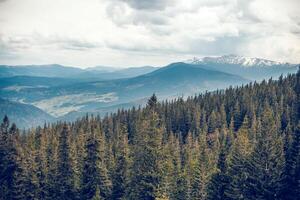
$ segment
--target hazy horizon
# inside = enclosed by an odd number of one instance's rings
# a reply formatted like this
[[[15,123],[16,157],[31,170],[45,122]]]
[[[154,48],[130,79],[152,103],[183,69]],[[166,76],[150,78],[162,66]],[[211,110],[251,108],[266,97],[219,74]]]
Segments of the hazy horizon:
[[[117,66],[113,66],[98,64],[99,65],[85,66],[71,65],[60,63],[45,63],[37,64],[33,63],[28,64],[24,63],[24,64],[13,65],[0,63],[0,65],[5,65],[14,67],[33,66],[38,66],[55,65],[59,65],[64,67],[68,67],[84,69],[95,68],[99,67],[105,69],[103,68],[112,69],[116,69],[114,70],[131,68],[146,67],[151,67],[158,68],[166,66],[172,63],[181,62],[185,62],[189,60],[196,59],[201,59],[205,57],[222,57],[220,56],[204,56],[200,57],[191,57],[188,59],[182,60],[184,59],[174,60],[164,64],[154,66],[152,65],[146,65],[148,64],[141,65],[125,66],[127,65]],[[282,62],[280,63],[296,64],[300,64],[298,63],[293,63],[285,61],[271,60],[269,61]],[[225,56],[231,55],[238,56],[242,56],[240,55],[233,54],[230,54],[226,55],[222,55]],[[259,59],[268,60],[268,59],[260,57],[256,57]],[[254,58],[252,57],[243,56],[241,57],[250,58]]]

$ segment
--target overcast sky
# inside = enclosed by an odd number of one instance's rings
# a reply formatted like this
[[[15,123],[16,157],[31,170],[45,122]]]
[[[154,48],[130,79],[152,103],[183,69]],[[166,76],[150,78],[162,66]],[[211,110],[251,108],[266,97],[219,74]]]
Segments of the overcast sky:
[[[56,63],[68,65],[85,67],[99,65],[126,67],[148,65],[161,66],[171,62],[184,60],[196,56],[214,56],[228,54],[235,54],[253,57],[260,57],[278,61],[300,63],[300,0],[295,0],[0,0],[0,64],[16,65],[21,64],[43,64]]]

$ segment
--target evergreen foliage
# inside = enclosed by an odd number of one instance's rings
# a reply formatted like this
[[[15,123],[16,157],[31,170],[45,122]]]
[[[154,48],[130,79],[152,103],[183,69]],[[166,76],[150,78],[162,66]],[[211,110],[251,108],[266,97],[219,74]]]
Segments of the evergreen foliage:
[[[65,200],[71,199],[112,200],[150,200],[167,199],[171,200],[244,199],[290,200],[300,198],[300,70],[298,73],[259,83],[252,83],[236,88],[231,87],[223,91],[207,92],[184,100],[180,98],[159,103],[154,93],[144,108],[134,108],[117,112],[106,116],[102,119],[98,116],[86,116],[72,123],[59,122],[28,130],[21,135],[15,125],[10,126],[8,117],[3,118],[0,131],[0,200],[44,199]]]

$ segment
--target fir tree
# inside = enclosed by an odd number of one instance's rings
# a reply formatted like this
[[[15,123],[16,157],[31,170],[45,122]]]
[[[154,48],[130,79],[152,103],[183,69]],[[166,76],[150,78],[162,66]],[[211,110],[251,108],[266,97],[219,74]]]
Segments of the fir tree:
[[[243,199],[247,198],[246,194],[248,181],[248,176],[249,172],[248,172],[246,167],[248,163],[249,156],[251,153],[253,148],[251,142],[249,138],[249,122],[247,117],[245,117],[244,121],[241,127],[238,131],[237,136],[234,142],[234,146],[230,155],[229,158],[228,176],[230,177],[230,181],[227,188],[226,187],[225,196],[229,199]]]
[[[7,116],[5,116],[1,125],[0,134],[0,195],[1,199],[6,200],[10,200],[14,198],[22,188],[19,187],[22,185],[18,185],[19,180],[18,182],[17,178],[24,178],[22,177],[17,177],[18,172],[22,173],[22,169],[20,165],[19,158],[15,141],[16,131],[16,126],[13,124],[11,128],[9,126],[9,120]]]
[[[218,171],[213,175],[210,182],[208,186],[208,194],[207,199],[215,200],[222,199],[226,199],[225,196],[225,191],[229,182],[229,178],[227,175],[226,156],[224,148],[222,148],[220,153],[217,167],[218,167]]]
[[[74,175],[73,166],[70,155],[70,143],[69,139],[70,135],[69,128],[66,124],[64,124],[63,129],[59,137],[58,155],[57,172],[57,178],[56,183],[58,198],[65,200],[71,200],[75,198],[76,196],[76,192],[74,188]]]
[[[128,193],[128,199],[137,199],[154,200],[157,194],[161,179],[161,168],[160,166],[162,134],[162,130],[159,118],[154,108],[157,105],[152,103],[155,101],[150,101],[146,115],[145,119],[141,121],[141,123],[138,128],[138,132],[135,138],[133,150],[133,163],[131,167],[131,171],[130,186]]]
[[[253,199],[279,199],[280,192],[282,187],[282,181],[284,165],[283,147],[282,138],[278,133],[275,124],[275,120],[272,111],[267,107],[263,114],[262,119],[262,124],[261,133],[257,136],[258,140],[256,145],[250,158],[249,163],[247,166],[249,174],[248,178],[250,183],[247,190],[248,198]]]
[[[128,182],[128,170],[129,160],[128,155],[129,157],[128,138],[127,131],[125,125],[121,125],[120,132],[118,136],[118,143],[116,157],[116,166],[114,170],[113,177],[112,195],[111,199],[115,200],[119,200],[124,199]]]
[[[104,163],[103,151],[101,155],[101,150],[103,143],[103,136],[100,132],[97,136],[92,128],[92,132],[89,135],[87,139],[85,148],[86,150],[86,156],[84,160],[84,166],[82,174],[81,189],[81,199],[92,199],[96,196],[97,188],[100,190],[100,198],[105,199],[109,199],[111,186],[111,183],[108,177],[106,167]]]

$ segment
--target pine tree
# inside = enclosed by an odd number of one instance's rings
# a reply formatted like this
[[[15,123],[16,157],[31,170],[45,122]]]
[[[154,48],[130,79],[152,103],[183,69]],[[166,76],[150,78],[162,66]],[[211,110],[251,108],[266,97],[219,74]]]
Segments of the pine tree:
[[[299,123],[294,133],[292,142],[291,147],[287,153],[286,159],[285,170],[284,176],[283,183],[284,186],[282,190],[281,197],[283,199],[291,200],[295,198],[296,196],[300,196],[300,123]]]
[[[204,136],[202,136],[204,135],[200,136],[200,149],[196,164],[193,171],[192,181],[191,194],[191,199],[199,200],[203,200],[206,199],[207,194],[206,193],[206,188],[208,180],[209,169],[208,168],[208,160],[207,149],[206,140]]]
[[[244,121],[241,127],[237,132],[237,136],[234,142],[234,146],[230,155],[229,158],[228,176],[230,177],[230,181],[228,187],[226,188],[225,195],[228,199],[246,199],[246,193],[248,181],[247,176],[248,178],[248,172],[246,167],[248,163],[249,156],[251,153],[253,148],[249,136],[249,122],[248,117],[245,117]]]
[[[84,166],[82,174],[81,187],[81,199],[92,199],[96,196],[97,188],[100,190],[100,198],[105,199],[109,199],[111,187],[111,183],[108,177],[106,167],[104,163],[103,149],[101,153],[101,149],[103,145],[103,136],[101,132],[96,135],[95,131],[92,129],[87,139],[85,148],[86,150],[86,156],[84,159]]]
[[[45,165],[45,141],[45,137],[43,133],[42,135],[42,130],[38,127],[35,134],[34,149],[34,159],[32,164],[36,166],[36,174],[35,174],[37,181],[36,185],[37,189],[36,195],[38,199],[45,199],[46,197],[46,184]]]
[[[156,104],[153,104],[154,101],[150,101],[147,112],[145,115],[145,119],[142,120],[139,125],[137,135],[135,135],[133,151],[133,162],[131,167],[131,171],[130,186],[128,193],[128,199],[137,199],[154,200],[157,194],[161,179],[161,165],[160,167],[161,159],[161,154],[162,130],[159,118],[155,110]]]
[[[225,149],[223,147],[219,155],[218,165],[217,163],[218,170],[212,177],[208,186],[208,194],[207,199],[215,200],[222,199],[226,199],[225,196],[225,191],[229,182],[229,178],[227,174],[226,157]]]
[[[69,139],[70,135],[69,128],[66,124],[64,124],[63,129],[59,137],[58,155],[57,172],[56,188],[58,192],[57,191],[59,199],[67,200],[71,200],[75,198],[76,196],[76,192],[74,188],[74,172],[72,167],[72,163],[70,155],[70,143]]]
[[[124,199],[128,182],[128,168],[129,162],[128,157],[129,153],[128,142],[128,137],[126,128],[124,124],[122,126],[121,124],[120,132],[118,136],[118,143],[116,157],[116,166],[114,170],[113,177],[112,195],[111,199],[115,200],[119,200]]]
[[[282,138],[278,133],[275,124],[275,120],[272,111],[267,107],[263,114],[262,119],[261,133],[257,137],[257,143],[250,157],[249,162],[247,166],[249,174],[248,178],[250,183],[247,189],[248,199],[279,199],[280,192],[282,187],[282,181],[284,165],[283,147]]]
[[[174,133],[171,133],[170,138],[168,145],[169,151],[169,163],[167,163],[169,166],[169,172],[167,176],[168,180],[168,196],[170,200],[176,200],[181,199],[179,200],[187,199],[188,195],[186,178],[184,173],[182,169],[183,169],[182,164],[180,153],[179,139],[172,134]]]
[[[95,194],[92,199],[93,200],[103,200],[102,196],[101,198],[101,193],[99,188],[97,185]]]
[[[47,143],[46,150],[46,155],[45,167],[47,171],[45,175],[46,180],[45,199],[47,200],[58,199],[59,197],[59,191],[57,187],[57,179],[58,171],[57,173],[58,153],[58,141],[56,135],[55,136],[52,132],[48,132],[49,136],[48,136],[50,141]]]
[[[20,158],[18,154],[16,145],[15,140],[16,132],[17,130],[15,124],[12,125],[10,129],[9,124],[9,120],[7,116],[5,116],[1,125],[0,130],[0,195],[1,199],[6,200],[11,200],[17,195],[19,190],[21,189],[19,184],[17,178],[22,178],[15,175],[22,171],[19,160]]]

